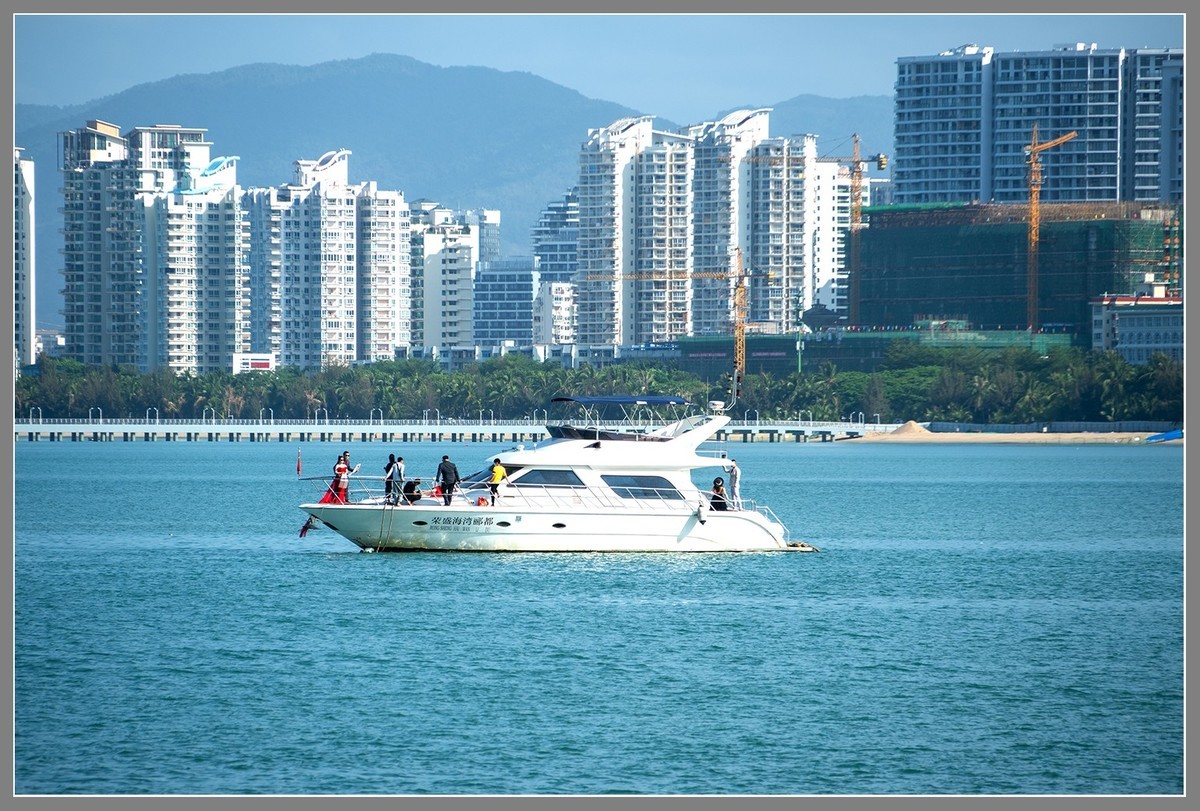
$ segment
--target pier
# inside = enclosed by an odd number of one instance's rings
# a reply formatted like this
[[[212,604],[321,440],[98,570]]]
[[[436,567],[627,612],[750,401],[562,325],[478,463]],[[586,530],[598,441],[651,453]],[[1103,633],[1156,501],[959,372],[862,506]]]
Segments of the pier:
[[[527,418],[516,420],[415,420],[411,421],[355,420],[285,421],[233,419],[175,420],[169,419],[33,419],[14,419],[14,441],[85,442],[340,442],[533,443],[549,438],[543,423]],[[834,422],[807,420],[752,420],[729,423],[715,438],[733,443],[834,441],[862,436],[870,432],[889,432],[901,427],[897,424],[869,423],[861,419]],[[601,430],[620,430],[619,424],[600,426]]]

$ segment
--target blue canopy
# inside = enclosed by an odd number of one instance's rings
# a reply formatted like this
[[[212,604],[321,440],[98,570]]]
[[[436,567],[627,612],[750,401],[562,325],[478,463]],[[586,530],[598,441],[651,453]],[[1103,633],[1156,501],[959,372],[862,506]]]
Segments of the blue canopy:
[[[685,399],[673,396],[651,395],[618,395],[614,396],[600,396],[582,397],[560,396],[552,398],[551,402],[570,402],[577,403],[586,407],[600,405],[619,405],[623,406],[636,405],[650,405],[654,406],[673,405],[689,405]]]

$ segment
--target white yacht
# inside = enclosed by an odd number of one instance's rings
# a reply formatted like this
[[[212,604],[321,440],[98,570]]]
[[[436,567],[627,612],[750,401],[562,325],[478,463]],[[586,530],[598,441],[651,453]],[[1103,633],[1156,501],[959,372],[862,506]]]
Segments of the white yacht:
[[[546,426],[551,438],[528,448],[521,446],[489,456],[484,468],[461,481],[447,506],[441,496],[422,489],[391,504],[383,495],[383,479],[353,477],[347,503],[311,502],[299,506],[311,516],[306,528],[321,523],[368,551],[438,550],[461,551],[620,552],[817,551],[811,544],[791,541],[788,530],[769,508],[744,498],[739,505],[710,504],[709,493],[692,483],[691,471],[709,468],[719,476],[726,461],[724,452],[702,449],[730,420],[722,414],[698,414],[663,424],[604,430],[598,424]],[[598,406],[618,404],[628,417],[630,407],[688,405],[681,399],[668,397],[554,398],[579,405],[593,413]],[[487,483],[493,458],[499,458],[508,474],[492,507]],[[328,476],[311,480],[327,484]]]

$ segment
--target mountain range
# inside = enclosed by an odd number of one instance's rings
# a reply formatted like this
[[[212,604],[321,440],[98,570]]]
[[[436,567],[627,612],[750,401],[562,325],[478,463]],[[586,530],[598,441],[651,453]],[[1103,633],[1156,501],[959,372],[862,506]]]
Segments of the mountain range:
[[[506,255],[530,254],[529,234],[542,209],[577,182],[579,148],[591,130],[627,116],[655,114],[592,98],[532,74],[479,67],[438,67],[401,55],[377,54],[307,66],[251,64],[212,73],[183,75],[135,86],[110,96],[71,106],[15,105],[15,142],[36,165],[37,317],[39,326],[61,325],[61,181],[58,176],[57,133],[82,127],[88,119],[102,119],[121,128],[168,123],[207,129],[213,156],[238,156],[238,182],[242,187],[274,186],[291,181],[294,160],[315,158],[332,149],[350,149],[350,182],[376,180],[381,188],[401,190],[408,200],[432,199],[454,208],[492,208],[501,210],[502,251]],[[864,153],[892,152],[892,97],[865,96],[843,99],[801,95],[775,103],[743,105],[747,108],[771,107],[771,135],[817,134],[820,155],[849,156],[852,133],[859,132]],[[676,129],[679,124],[658,117],[655,128]],[[730,110],[713,112],[714,121]]]

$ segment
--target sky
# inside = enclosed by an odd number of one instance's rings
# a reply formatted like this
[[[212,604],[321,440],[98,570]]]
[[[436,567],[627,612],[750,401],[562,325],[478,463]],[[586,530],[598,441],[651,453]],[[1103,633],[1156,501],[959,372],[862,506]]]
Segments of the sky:
[[[703,120],[716,110],[772,104],[803,94],[842,98],[864,95],[891,95],[897,57],[929,55],[967,43],[992,46],[996,51],[1039,50],[1073,42],[1096,43],[1100,48],[1183,47],[1183,14],[799,14],[557,14],[321,14],[299,15],[245,14],[94,14],[18,14],[14,20],[14,95],[17,103],[67,105],[93,100],[144,83],[186,73],[206,73],[260,61],[305,65],[378,53],[397,53],[439,66],[472,65],[532,73],[581,93],[677,121]]]

